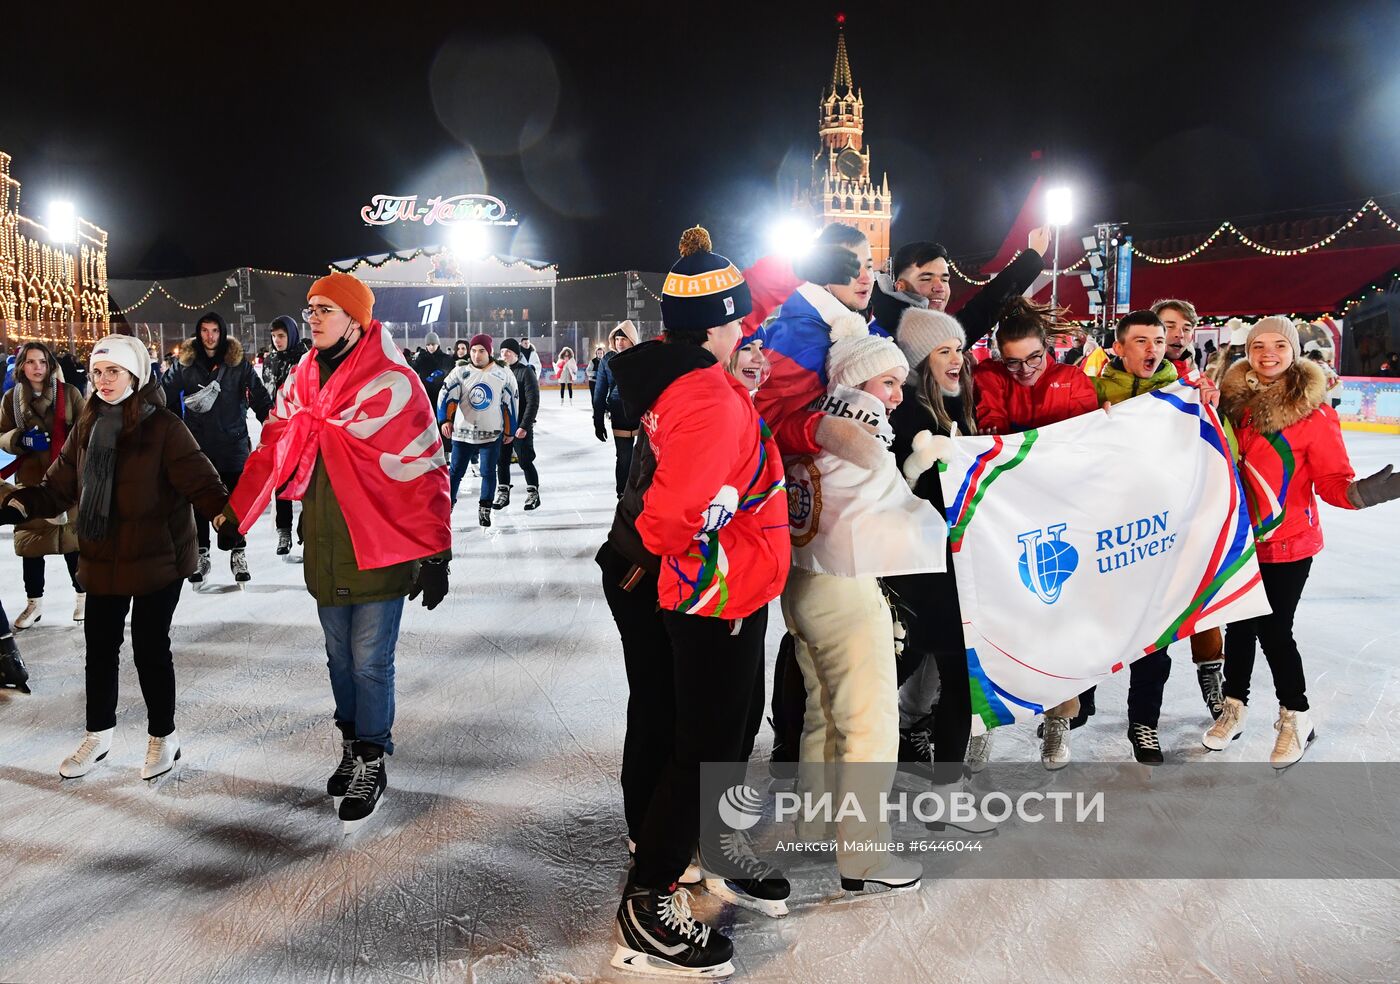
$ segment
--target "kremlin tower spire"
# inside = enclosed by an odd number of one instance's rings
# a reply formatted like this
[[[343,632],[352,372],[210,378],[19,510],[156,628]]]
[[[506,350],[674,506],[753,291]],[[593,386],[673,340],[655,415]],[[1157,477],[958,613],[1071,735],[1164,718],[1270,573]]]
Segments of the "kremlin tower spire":
[[[830,85],[824,88],[819,105],[819,135],[821,145],[813,160],[813,177],[808,203],[823,225],[839,222],[853,226],[866,234],[871,243],[877,269],[888,257],[892,210],[888,178],[883,175],[879,185],[871,181],[870,148],[864,143],[863,92],[855,86],[844,32],[845,14],[837,14],[838,38]]]

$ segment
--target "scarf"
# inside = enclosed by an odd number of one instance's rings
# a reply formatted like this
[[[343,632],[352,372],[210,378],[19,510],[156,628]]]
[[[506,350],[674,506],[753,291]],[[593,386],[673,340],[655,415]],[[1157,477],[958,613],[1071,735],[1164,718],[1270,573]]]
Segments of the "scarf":
[[[110,405],[98,399],[98,414],[89,437],[82,472],[78,527],[79,538],[91,541],[101,540],[107,537],[116,459],[116,444],[123,424],[122,405]]]
[[[303,499],[320,459],[341,506],[360,570],[370,570],[431,556],[451,548],[447,470],[442,439],[424,387],[378,320],[371,322],[354,348],[325,362],[332,372],[323,384],[316,349],[303,355],[292,378],[280,390],[262,431],[260,446],[251,454],[229,504],[239,521],[239,531],[246,533],[262,514],[274,493],[291,501]]]
[[[12,388],[13,407],[17,430],[25,431],[35,428],[48,432],[50,440],[48,455],[49,465],[56,459],[67,437],[67,416],[66,387],[60,380],[58,372],[50,374],[44,390],[36,396],[28,385],[17,384]],[[27,453],[19,455],[0,471],[0,479],[8,480],[18,470]],[[52,428],[45,427],[45,419],[51,408],[54,412],[54,420]]]

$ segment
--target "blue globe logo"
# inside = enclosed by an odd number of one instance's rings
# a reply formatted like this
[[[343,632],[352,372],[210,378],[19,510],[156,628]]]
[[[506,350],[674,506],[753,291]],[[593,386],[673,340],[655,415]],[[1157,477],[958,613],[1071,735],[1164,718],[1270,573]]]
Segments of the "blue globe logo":
[[[1022,548],[1018,564],[1018,571],[1022,584],[1046,604],[1053,604],[1059,599],[1063,585],[1078,567],[1079,555],[1074,546],[1060,538],[1067,524],[1054,524],[1044,531],[1036,530],[1021,534],[1018,538]]]

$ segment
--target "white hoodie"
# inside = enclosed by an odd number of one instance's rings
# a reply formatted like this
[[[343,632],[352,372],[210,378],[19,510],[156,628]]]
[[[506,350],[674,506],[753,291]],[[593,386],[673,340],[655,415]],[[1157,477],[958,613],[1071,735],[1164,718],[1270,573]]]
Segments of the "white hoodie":
[[[801,456],[789,464],[786,475],[794,565],[809,571],[849,577],[945,572],[947,527],[943,518],[929,502],[914,495],[899,470],[891,453],[874,472],[824,451],[815,456]],[[874,425],[878,437],[889,445],[894,438],[883,404],[874,395],[836,383],[808,408]]]

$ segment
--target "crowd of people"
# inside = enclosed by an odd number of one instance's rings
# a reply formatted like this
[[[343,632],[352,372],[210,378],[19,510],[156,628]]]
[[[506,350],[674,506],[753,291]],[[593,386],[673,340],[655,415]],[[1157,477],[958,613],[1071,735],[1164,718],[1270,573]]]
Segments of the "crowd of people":
[[[701,835],[700,763],[747,763],[771,700],[774,774],[795,775],[800,790],[870,798],[889,790],[898,762],[920,769],[937,791],[957,792],[993,753],[992,732],[972,739],[969,673],[939,470],[960,435],[1019,433],[1096,411],[1182,381],[1226,420],[1250,507],[1270,613],[1192,636],[1190,647],[1209,723],[1204,747],[1226,748],[1245,728],[1256,647],[1262,647],[1279,701],[1272,765],[1296,763],[1316,736],[1292,619],[1322,539],[1317,500],[1356,510],[1400,497],[1400,480],[1389,468],[1358,480],[1349,463],[1325,370],[1305,354],[1292,321],[1270,316],[1251,324],[1202,371],[1195,357],[1196,310],[1187,299],[1165,299],[1120,318],[1104,354],[1056,358],[1070,325],[1023,295],[1041,272],[1050,233],[1036,229],[1017,259],[952,315],[947,249],[932,240],[904,244],[880,272],[864,233],[836,223],[794,264],[770,257],[741,272],[698,226],[685,232],[661,293],[663,336],[643,343],[630,321],[616,325],[585,366],[597,439],[614,442],[616,511],[595,559],[619,638],[629,691],[620,786],[632,864],[617,912],[615,966],[645,973],[715,977],[732,972],[732,942],[691,913],[689,885],[772,917],[786,913],[791,884],[738,833]],[[41,618],[45,556],[61,554],[74,581],[86,647],[86,726],[76,749],[58,767],[65,779],[87,775],[111,750],[117,704],[117,658],[130,611],[132,650],[149,722],[143,779],[166,774],[181,756],[170,629],[183,585],[211,578],[211,543],[228,552],[235,582],[249,579],[245,534],[271,506],[281,555],[302,543],[304,576],[323,630],[340,757],[325,784],[343,822],[354,825],[373,814],[387,786],[395,712],[394,656],[406,600],[434,609],[449,595],[453,503],[473,467],[480,526],[511,503],[511,464],[525,472],[527,511],[541,506],[534,444],[541,360],[528,340],[475,335],[446,352],[435,334],[410,362],[373,315],[374,293],[352,274],[332,273],[311,285],[302,317],[275,320],[260,374],[217,313],[206,314],[163,373],[139,339],[113,334],[95,343],[81,378],[39,342],[23,347],[0,416],[0,447],[17,457],[0,494],[0,524],[13,525],[29,603],[16,630]],[[921,865],[876,847],[890,840],[879,824],[843,818],[834,829],[808,822],[801,839],[838,842],[834,861],[843,890],[855,898],[918,888]],[[1131,661],[1125,735],[1134,759],[1151,765],[1166,759],[1157,728],[1171,660],[1166,646]],[[1040,761],[1054,770],[1070,762],[1070,734],[1097,712],[1092,689],[1043,713]],[[27,677],[11,632],[0,638],[0,679],[20,687]],[[770,603],[777,599],[785,633],[768,687],[765,646]],[[970,835],[988,834],[996,825],[982,816],[937,824]],[[565,348],[553,368],[572,380],[579,361]],[[970,351],[986,337],[992,356],[979,362]],[[255,448],[248,427],[250,411],[262,425]]]

